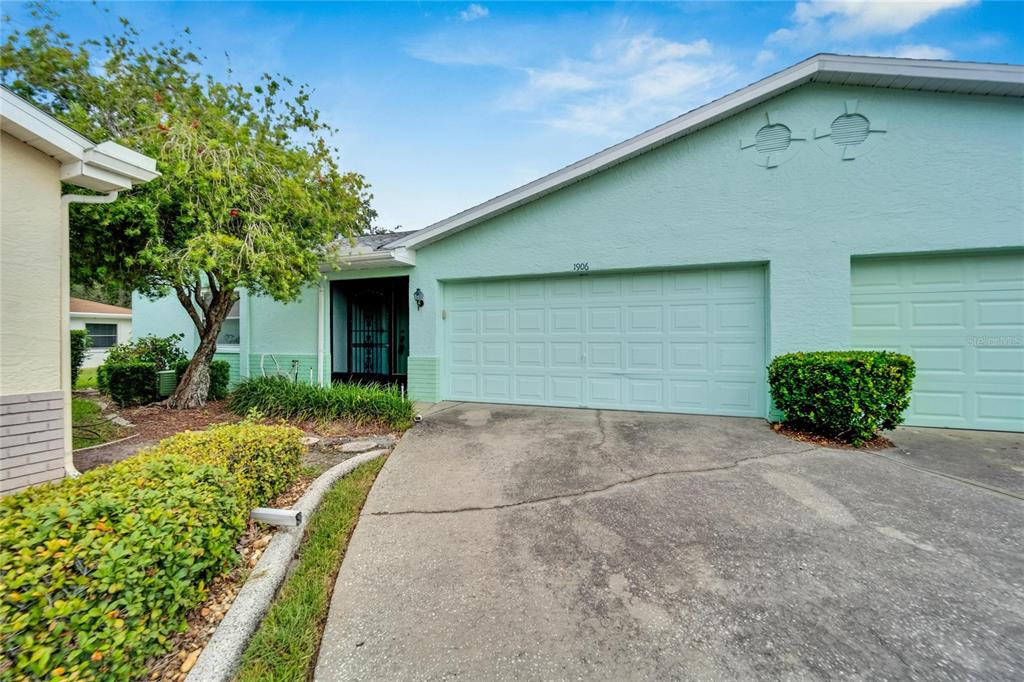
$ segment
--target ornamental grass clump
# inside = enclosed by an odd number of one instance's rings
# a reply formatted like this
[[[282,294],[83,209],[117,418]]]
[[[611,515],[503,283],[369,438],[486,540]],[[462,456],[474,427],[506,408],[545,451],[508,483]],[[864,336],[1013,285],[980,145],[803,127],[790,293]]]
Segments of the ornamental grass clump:
[[[784,423],[802,431],[859,445],[875,437],[879,431],[892,429],[904,421],[903,414],[909,404],[915,369],[913,360],[907,355],[884,351],[831,351],[786,354],[775,358],[768,368],[768,378],[775,406],[784,413]]]
[[[238,414],[247,414],[252,410],[271,417],[317,421],[323,422],[341,418],[349,419],[358,424],[377,423],[395,429],[405,429],[412,425],[414,414],[413,404],[397,387],[372,384],[335,384],[325,387],[292,381],[284,377],[257,377],[242,381],[234,389],[229,399],[229,409]]]

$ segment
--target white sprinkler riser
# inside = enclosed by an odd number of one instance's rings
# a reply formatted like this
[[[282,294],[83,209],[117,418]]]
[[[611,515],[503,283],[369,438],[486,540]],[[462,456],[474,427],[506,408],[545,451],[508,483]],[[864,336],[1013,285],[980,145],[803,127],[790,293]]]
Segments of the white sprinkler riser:
[[[227,613],[186,678],[186,682],[228,682],[233,679],[251,637],[260,624],[287,572],[288,567],[300,544],[308,521],[318,506],[324,494],[339,480],[359,466],[389,452],[389,449],[379,449],[364,453],[336,465],[316,479],[293,507],[293,511],[301,512],[301,522],[297,527],[285,528],[275,534]]]

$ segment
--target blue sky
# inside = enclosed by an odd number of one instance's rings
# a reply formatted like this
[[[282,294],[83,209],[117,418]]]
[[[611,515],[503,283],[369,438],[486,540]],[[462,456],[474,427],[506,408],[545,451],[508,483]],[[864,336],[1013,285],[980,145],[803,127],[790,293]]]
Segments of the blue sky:
[[[215,73],[224,74],[228,59],[237,77],[249,81],[264,71],[278,71],[315,86],[315,103],[338,129],[343,167],[364,173],[373,186],[382,226],[422,227],[572,162],[820,51],[1024,63],[1024,3],[951,0],[890,3],[810,0],[806,2],[614,3],[374,3],[166,2],[100,3],[110,14],[84,3],[60,4],[60,26],[77,38],[115,30],[118,16],[129,17],[150,41],[175,36],[187,25]],[[3,2],[14,26],[24,25],[27,7]]]

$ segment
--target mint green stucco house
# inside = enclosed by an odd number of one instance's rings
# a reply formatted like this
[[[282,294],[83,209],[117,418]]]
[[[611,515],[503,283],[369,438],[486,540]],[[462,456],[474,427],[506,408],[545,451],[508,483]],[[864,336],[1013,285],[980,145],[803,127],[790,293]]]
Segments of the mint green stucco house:
[[[765,417],[770,408],[764,369],[772,356],[796,350],[878,348],[906,351],[917,361],[918,375],[908,422],[917,425],[1006,430],[1024,430],[1024,66],[819,55],[586,159],[417,232],[362,238],[341,270],[331,272],[298,303],[286,305],[244,296],[218,350],[237,377],[282,372],[316,383],[345,378],[391,378],[405,382],[412,397],[424,401],[455,400]],[[194,333],[175,299],[135,299],[136,334]]]

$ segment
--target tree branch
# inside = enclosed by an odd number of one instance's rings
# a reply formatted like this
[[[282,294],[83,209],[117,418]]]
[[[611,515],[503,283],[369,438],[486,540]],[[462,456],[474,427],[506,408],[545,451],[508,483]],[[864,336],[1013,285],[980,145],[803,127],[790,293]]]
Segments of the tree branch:
[[[200,334],[203,332],[204,328],[203,320],[195,309],[189,291],[184,287],[175,285],[174,289],[179,301],[185,309]]]
[[[205,300],[202,294],[202,289],[200,281],[197,278],[192,288],[192,295],[196,303],[207,319],[209,317],[210,305]]]

